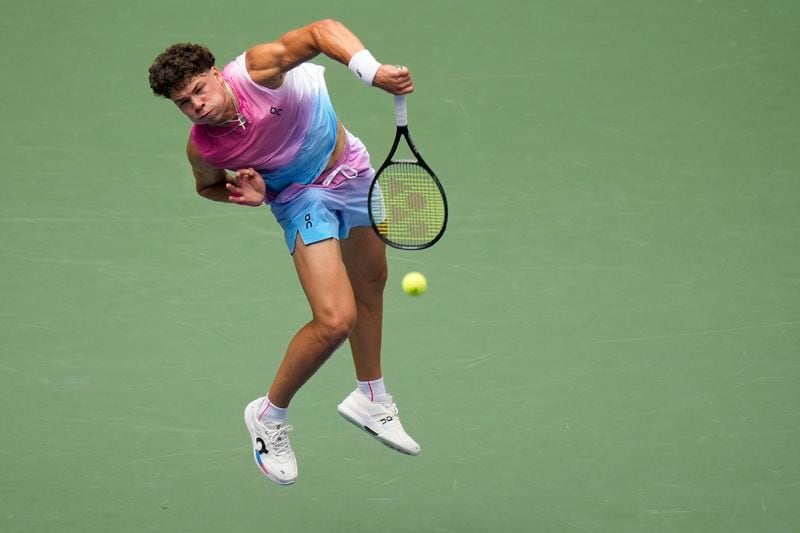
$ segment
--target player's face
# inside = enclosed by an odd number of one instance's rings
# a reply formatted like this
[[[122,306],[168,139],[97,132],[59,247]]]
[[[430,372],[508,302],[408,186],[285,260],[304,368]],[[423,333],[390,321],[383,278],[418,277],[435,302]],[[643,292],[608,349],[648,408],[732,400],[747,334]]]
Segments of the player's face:
[[[225,122],[229,117],[230,100],[219,72],[215,67],[209,71],[192,78],[184,88],[171,94],[171,98],[178,107],[194,124],[215,124]]]

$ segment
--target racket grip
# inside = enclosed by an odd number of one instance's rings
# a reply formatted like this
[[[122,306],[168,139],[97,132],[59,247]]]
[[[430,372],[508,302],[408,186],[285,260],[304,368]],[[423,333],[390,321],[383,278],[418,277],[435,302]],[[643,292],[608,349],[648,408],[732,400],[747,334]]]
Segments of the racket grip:
[[[395,101],[395,110],[396,124],[398,127],[403,126],[407,126],[407,112],[405,95],[395,95],[394,99]]]

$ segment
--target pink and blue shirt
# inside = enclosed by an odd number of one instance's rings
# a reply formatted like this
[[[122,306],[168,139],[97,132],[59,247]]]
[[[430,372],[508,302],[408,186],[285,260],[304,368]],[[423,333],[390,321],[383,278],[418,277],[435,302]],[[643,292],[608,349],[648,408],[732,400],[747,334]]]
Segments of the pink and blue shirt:
[[[282,85],[277,89],[270,89],[257,84],[251,79],[245,65],[245,53],[224,67],[222,74],[237,96],[240,114],[247,120],[243,129],[240,125],[213,126],[207,125],[193,125],[191,137],[204,159],[215,168],[234,170],[253,167],[263,176],[269,189],[276,194],[293,183],[308,184],[318,177],[324,169],[335,147],[338,120],[332,106],[324,78],[324,67],[309,63],[304,63],[286,73]]]

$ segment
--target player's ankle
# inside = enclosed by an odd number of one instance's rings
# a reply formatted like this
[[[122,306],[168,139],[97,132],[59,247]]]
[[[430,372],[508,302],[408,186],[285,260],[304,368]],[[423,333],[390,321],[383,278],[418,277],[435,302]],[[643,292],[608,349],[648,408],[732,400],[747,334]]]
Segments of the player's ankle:
[[[359,392],[370,401],[377,402],[385,401],[388,395],[387,394],[383,377],[373,380],[363,381],[357,380],[357,384]]]
[[[258,421],[262,423],[279,423],[286,422],[288,415],[288,407],[281,408],[275,405],[269,400],[268,396],[264,396],[258,406],[256,412]]]

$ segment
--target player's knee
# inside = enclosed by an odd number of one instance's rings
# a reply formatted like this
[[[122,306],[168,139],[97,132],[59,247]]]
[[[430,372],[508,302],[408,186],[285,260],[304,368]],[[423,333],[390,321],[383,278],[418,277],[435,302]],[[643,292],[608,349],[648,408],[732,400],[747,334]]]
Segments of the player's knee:
[[[380,266],[364,273],[359,280],[354,283],[356,290],[356,295],[359,300],[369,299],[373,297],[379,297],[382,295],[388,279],[388,267],[384,264]]]
[[[346,340],[356,323],[356,312],[354,307],[350,306],[334,309],[321,314],[315,318],[318,328],[318,332],[324,343],[333,346],[339,346]]]
[[[377,288],[382,292],[387,283],[388,277],[388,268],[386,264],[383,264],[380,268],[376,269],[376,270],[372,275],[368,277],[368,282],[373,286]]]
[[[370,309],[380,309],[383,305],[384,292],[388,275],[385,273],[382,275],[377,275],[368,279],[356,289],[356,300],[360,306],[365,306]]]

